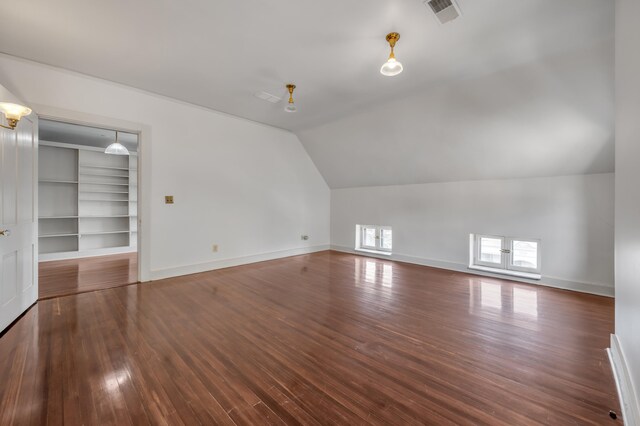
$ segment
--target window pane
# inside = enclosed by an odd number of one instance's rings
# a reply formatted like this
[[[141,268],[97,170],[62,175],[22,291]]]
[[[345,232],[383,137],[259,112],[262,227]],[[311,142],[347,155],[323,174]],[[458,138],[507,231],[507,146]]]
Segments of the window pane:
[[[502,239],[497,238],[480,237],[480,261],[501,264],[501,259]]]
[[[522,241],[514,240],[512,244],[512,262],[513,266],[537,269],[538,267],[537,260],[538,262],[538,243],[533,241]]]
[[[376,232],[375,228],[364,228],[363,239],[363,245],[366,246],[371,247],[375,247],[376,245]]]
[[[384,249],[391,250],[392,248],[392,231],[388,229],[385,229],[381,230],[381,247]]]

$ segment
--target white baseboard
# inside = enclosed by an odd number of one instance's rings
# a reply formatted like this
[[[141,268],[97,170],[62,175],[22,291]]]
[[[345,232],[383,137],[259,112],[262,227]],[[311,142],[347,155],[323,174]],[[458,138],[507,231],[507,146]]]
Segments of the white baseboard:
[[[137,251],[136,247],[126,246],[128,247],[118,247],[108,248],[77,251],[53,253],[39,254],[38,259],[39,262],[45,262],[61,260],[79,259],[81,258],[96,257],[117,254],[131,253]]]
[[[352,248],[335,245],[331,245],[332,250],[359,255],[379,258],[421,265],[478,275],[504,279],[532,284],[582,292],[604,296],[614,297],[614,289],[613,285],[594,283],[573,281],[549,276],[542,276],[541,280],[504,275],[483,271],[469,269],[468,265],[459,263],[421,258],[407,255],[393,253],[391,256],[380,256],[373,254],[367,254],[356,251]]]
[[[156,280],[209,271],[218,269],[271,260],[293,256],[328,250],[330,249],[330,245],[319,245],[317,246],[312,246],[253,255],[212,261],[203,263],[179,266],[160,269],[150,271],[150,280]]]
[[[640,426],[640,395],[636,394],[625,357],[617,335],[611,334],[611,346],[607,351],[610,361],[619,397],[623,420],[625,425],[630,426]]]

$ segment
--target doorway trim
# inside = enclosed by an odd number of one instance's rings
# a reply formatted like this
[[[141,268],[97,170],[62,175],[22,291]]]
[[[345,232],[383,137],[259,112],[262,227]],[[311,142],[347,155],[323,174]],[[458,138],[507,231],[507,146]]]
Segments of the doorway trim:
[[[137,244],[138,266],[138,282],[150,281],[150,193],[151,171],[151,126],[125,120],[37,104],[32,104],[32,108],[40,118],[87,126],[100,127],[125,132],[138,134],[139,139],[138,152],[138,185],[137,189],[138,203],[138,239]]]

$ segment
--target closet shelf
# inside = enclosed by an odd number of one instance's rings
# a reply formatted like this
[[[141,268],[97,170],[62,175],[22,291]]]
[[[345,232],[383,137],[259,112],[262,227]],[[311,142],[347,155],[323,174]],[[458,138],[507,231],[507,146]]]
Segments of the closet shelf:
[[[129,175],[124,175],[108,174],[104,174],[86,173],[79,173],[79,175],[85,176],[104,177],[112,177],[129,179]]]
[[[127,191],[110,191],[90,190],[81,190],[78,192],[83,193],[99,193],[118,194],[129,194],[129,192]]]
[[[92,185],[99,185],[118,186],[124,186],[128,187],[130,186],[129,183],[107,183],[103,182],[87,181],[78,182],[83,185],[87,184]]]
[[[57,219],[72,219],[80,217],[78,216],[45,216],[37,218],[40,220]]]
[[[129,215],[82,215],[84,216],[79,216],[80,219],[89,218],[123,218],[132,217]]]
[[[59,234],[51,234],[39,235],[39,238],[47,238],[64,237],[68,237],[77,236],[80,234],[74,233],[63,233]]]
[[[104,231],[86,232],[82,232],[81,231],[80,236],[97,235],[115,234],[119,234],[128,233],[131,231],[125,230],[119,230],[117,231]]]
[[[80,198],[79,201],[101,202],[131,202],[128,200],[117,200],[99,199],[86,199]]]
[[[41,179],[40,181],[39,179],[39,183],[49,183],[68,184],[77,184],[80,182],[76,181],[58,180],[45,179]]]
[[[104,169],[115,170],[129,170],[129,168],[123,167],[102,166],[96,165],[95,165],[79,164],[79,167],[94,168]]]

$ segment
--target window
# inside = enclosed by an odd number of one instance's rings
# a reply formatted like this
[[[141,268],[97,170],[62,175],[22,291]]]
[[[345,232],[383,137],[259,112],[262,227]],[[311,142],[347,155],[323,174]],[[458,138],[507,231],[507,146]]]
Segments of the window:
[[[530,278],[539,279],[541,254],[540,240],[487,235],[472,234],[470,238],[470,268],[483,270],[491,269],[495,272],[505,273]]]
[[[384,254],[390,254],[392,249],[392,232],[391,227],[385,226],[357,225],[356,228],[356,250],[359,250]]]

